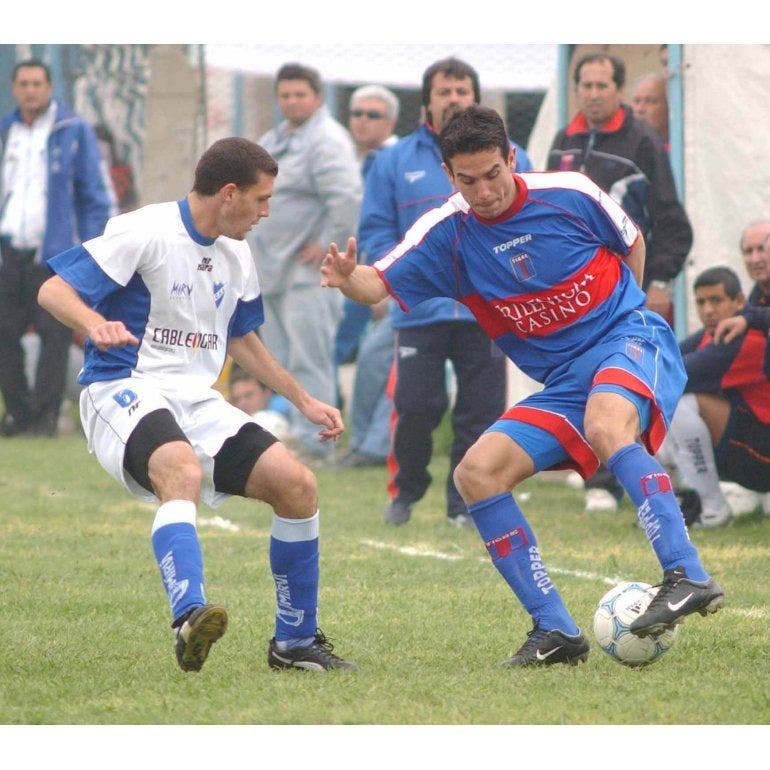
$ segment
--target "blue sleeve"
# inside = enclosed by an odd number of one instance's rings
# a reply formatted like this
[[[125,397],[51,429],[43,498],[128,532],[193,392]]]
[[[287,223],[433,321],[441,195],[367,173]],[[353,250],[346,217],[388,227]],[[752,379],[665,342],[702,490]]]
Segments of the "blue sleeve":
[[[602,202],[596,200],[591,195],[578,193],[578,209],[585,222],[599,242],[613,252],[622,255],[629,255],[632,246],[625,241],[623,230],[624,222],[634,225],[632,221],[619,205],[607,194],[602,192]]]
[[[362,263],[371,264],[392,249],[401,239],[397,214],[398,209],[393,171],[395,158],[388,147],[378,152],[366,176],[358,230],[358,245]]]
[[[424,238],[412,248],[404,249],[403,254],[394,260],[386,267],[379,271],[389,291],[405,311],[426,300],[439,297],[457,298],[459,294],[453,239],[454,228],[448,222],[443,222],[430,230]],[[405,237],[405,241],[410,238],[411,228]]]
[[[111,202],[103,169],[104,163],[95,133],[89,124],[83,121],[81,125],[80,137],[75,164],[74,192],[78,234],[81,241],[86,241],[102,234],[111,213]]]
[[[85,302],[90,306],[94,307],[107,296],[123,287],[107,275],[83,246],[78,245],[47,259],[48,267],[74,288]]]
[[[766,334],[770,331],[770,307],[756,306],[747,305],[740,314],[745,317],[750,328],[758,329]]]
[[[253,331],[263,324],[264,320],[264,313],[262,297],[261,295],[253,300],[247,301],[239,300],[230,322],[229,333],[229,337],[241,337]]]

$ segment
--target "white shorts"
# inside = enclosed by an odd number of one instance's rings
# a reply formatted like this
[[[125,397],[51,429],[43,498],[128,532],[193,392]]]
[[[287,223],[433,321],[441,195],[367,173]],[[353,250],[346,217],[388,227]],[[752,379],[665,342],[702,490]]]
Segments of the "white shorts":
[[[124,470],[123,463],[126,445],[129,437],[141,418],[157,409],[168,409],[193,447],[203,472],[200,500],[213,507],[221,505],[230,495],[215,490],[213,478],[214,458],[227,438],[236,434],[244,424],[254,421],[250,416],[228,403],[219,392],[210,388],[182,393],[164,388],[156,382],[137,377],[94,383],[83,389],[80,398],[80,416],[88,443],[89,452],[94,453],[104,469],[135,496],[145,501],[158,502],[155,496],[139,484]]]

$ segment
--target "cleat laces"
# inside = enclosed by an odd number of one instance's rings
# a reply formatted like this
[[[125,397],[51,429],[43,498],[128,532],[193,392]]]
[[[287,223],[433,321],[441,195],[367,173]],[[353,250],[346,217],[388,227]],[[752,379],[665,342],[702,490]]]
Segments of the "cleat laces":
[[[316,630],[313,643],[309,647],[316,648],[318,656],[326,662],[342,661],[343,659],[333,653],[334,645],[331,638],[327,637],[320,628]]]

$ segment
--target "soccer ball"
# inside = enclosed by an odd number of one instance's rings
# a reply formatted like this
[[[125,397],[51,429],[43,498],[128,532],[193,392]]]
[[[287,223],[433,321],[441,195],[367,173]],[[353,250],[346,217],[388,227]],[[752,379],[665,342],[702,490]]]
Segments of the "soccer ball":
[[[629,629],[632,622],[644,612],[659,589],[644,582],[622,582],[610,590],[600,600],[594,615],[593,626],[594,636],[602,649],[616,661],[628,666],[642,666],[654,662],[669,649],[675,641],[678,631],[677,626],[658,635],[641,638],[631,633]]]

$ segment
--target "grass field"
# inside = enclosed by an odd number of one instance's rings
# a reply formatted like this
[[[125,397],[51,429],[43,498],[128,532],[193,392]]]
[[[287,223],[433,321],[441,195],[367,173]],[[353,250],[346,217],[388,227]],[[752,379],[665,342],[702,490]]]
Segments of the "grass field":
[[[652,667],[636,670],[621,667],[594,646],[586,665],[514,672],[499,665],[522,641],[531,624],[493,568],[475,532],[451,529],[444,521],[441,485],[437,480],[407,526],[392,530],[381,524],[385,470],[319,470],[322,527],[321,627],[337,642],[338,652],[360,663],[362,673],[319,675],[268,670],[265,649],[271,635],[274,598],[267,554],[271,516],[268,506],[233,499],[215,512],[201,507],[200,518],[220,515],[239,527],[239,532],[201,525],[209,600],[227,606],[231,625],[199,675],[185,674],[175,666],[166,600],[148,540],[154,508],[136,502],[103,472],[79,436],[50,441],[39,439],[0,440],[2,515],[0,522],[0,629],[0,722],[7,725],[40,724],[432,725],[767,724],[770,720],[770,675],[768,637],[770,629],[770,517],[754,514],[727,528],[692,533],[706,564],[726,591],[726,608],[715,616],[688,618],[673,649]],[[532,479],[518,491],[562,595],[583,627],[589,629],[595,603],[611,584],[623,579],[659,580],[657,564],[627,502],[618,514],[584,514],[581,495],[560,483]],[[444,478],[446,458],[437,458],[431,466],[436,480]]]

